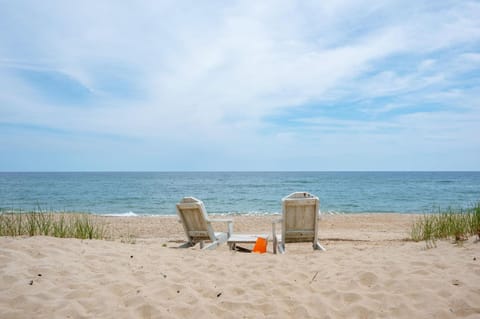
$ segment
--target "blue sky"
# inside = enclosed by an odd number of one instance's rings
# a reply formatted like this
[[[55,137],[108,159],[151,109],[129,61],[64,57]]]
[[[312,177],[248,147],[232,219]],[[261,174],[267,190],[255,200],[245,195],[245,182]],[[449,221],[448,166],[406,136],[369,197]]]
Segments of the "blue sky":
[[[480,2],[476,1],[340,1],[135,1],[0,1],[0,171],[81,171],[260,170],[480,170]]]

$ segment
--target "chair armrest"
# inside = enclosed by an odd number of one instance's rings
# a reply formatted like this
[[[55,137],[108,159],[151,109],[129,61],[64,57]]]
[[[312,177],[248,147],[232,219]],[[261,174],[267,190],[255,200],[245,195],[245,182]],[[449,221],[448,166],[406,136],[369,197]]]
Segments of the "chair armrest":
[[[325,216],[324,215],[326,214],[322,214],[320,210],[317,215],[317,220],[319,221],[323,220]]]
[[[228,227],[227,233],[229,238],[233,232],[233,220],[231,219],[209,219],[210,222],[223,222],[227,223],[227,229]]]

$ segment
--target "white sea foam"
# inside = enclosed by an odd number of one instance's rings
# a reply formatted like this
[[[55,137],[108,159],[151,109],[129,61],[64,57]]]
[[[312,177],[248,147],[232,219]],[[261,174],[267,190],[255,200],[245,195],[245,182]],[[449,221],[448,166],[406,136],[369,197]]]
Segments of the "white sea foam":
[[[322,212],[323,214],[334,215],[342,215],[345,213],[333,210],[329,210],[326,212]]]
[[[135,217],[139,216],[139,215],[135,213],[130,211],[131,212],[123,213],[106,214],[102,214],[101,216],[114,217]]]
[[[233,211],[224,213],[209,212],[209,215],[216,216],[263,216],[276,215],[280,215],[280,213],[278,212],[272,212],[256,211],[236,212]]]

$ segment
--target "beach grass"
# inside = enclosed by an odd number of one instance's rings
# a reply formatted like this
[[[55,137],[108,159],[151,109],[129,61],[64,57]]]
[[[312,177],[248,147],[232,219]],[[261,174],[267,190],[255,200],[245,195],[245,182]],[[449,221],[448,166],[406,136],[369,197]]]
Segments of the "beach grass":
[[[478,203],[469,208],[456,210],[451,208],[444,211],[440,211],[435,213],[426,214],[416,219],[411,229],[411,238],[415,241],[421,241],[423,240],[427,242],[427,247],[435,246],[435,240],[451,238],[458,242],[466,240],[469,236],[476,235],[480,238],[480,201]]]
[[[56,213],[40,211],[32,211],[28,212],[0,212],[0,236],[48,236],[64,238],[95,239],[106,239],[106,230],[104,225],[96,216],[85,213]]]

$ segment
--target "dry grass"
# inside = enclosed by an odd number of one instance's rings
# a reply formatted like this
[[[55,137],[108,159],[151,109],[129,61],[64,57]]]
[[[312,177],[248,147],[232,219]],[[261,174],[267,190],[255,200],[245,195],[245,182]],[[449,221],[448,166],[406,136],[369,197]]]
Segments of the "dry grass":
[[[464,210],[456,210],[450,209],[446,211],[441,211],[437,213],[426,214],[416,220],[412,226],[411,231],[411,238],[416,241],[426,240],[427,244],[427,247],[435,246],[435,241],[439,239],[451,238],[458,242],[465,240],[472,235],[476,235],[480,237],[480,202],[472,207]]]
[[[66,238],[93,239],[104,239],[106,236],[106,230],[104,224],[94,215],[83,213],[57,213],[37,211],[29,212],[0,212],[0,236],[35,236],[39,235]]]

